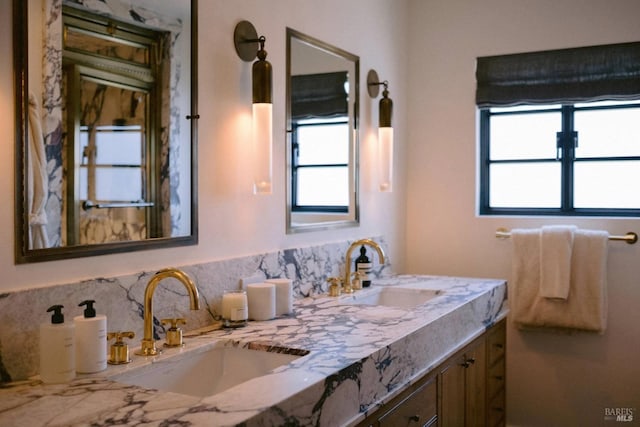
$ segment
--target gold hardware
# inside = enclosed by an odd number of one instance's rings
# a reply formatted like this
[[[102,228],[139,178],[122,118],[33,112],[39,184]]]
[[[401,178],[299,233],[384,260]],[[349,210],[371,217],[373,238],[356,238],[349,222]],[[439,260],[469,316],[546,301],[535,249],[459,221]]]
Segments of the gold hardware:
[[[638,235],[634,232],[627,232],[626,234],[621,236],[619,235],[612,235],[608,237],[609,240],[614,241],[624,241],[629,244],[635,244],[638,240]],[[495,234],[496,238],[506,239],[511,237],[511,232],[505,228],[501,227],[496,230]]]
[[[156,273],[147,284],[144,296],[144,336],[141,342],[141,348],[135,354],[146,356],[154,356],[160,353],[160,349],[156,348],[153,336],[153,306],[152,302],[153,294],[159,283],[166,278],[174,278],[181,282],[187,290],[190,298],[190,306],[191,310],[199,310],[199,294],[195,284],[186,273],[178,269],[172,268],[167,268]]]
[[[344,284],[345,288],[351,288],[351,264],[352,262],[351,257],[352,253],[355,248],[360,246],[365,245],[369,246],[377,251],[380,265],[384,264],[385,260],[385,255],[383,250],[378,243],[370,239],[361,239],[352,243],[349,247],[346,253],[345,268],[345,277]]]
[[[329,290],[329,296],[335,297],[340,296],[341,292],[340,285],[341,280],[335,277],[331,277],[327,279],[327,282],[330,283]]]
[[[124,332],[117,331],[119,332],[109,332],[107,335],[107,340],[116,339],[115,343],[110,346],[110,351],[108,360],[108,364],[116,365],[121,364],[126,364],[131,362],[129,355],[129,348],[127,344],[123,342],[123,338],[131,339],[135,337],[135,333],[130,331]]]
[[[358,290],[362,289],[362,280],[365,276],[364,272],[360,271],[356,271],[352,273],[353,280],[352,278],[352,289],[354,290]]]
[[[184,346],[183,341],[183,336],[182,329],[177,324],[186,324],[186,320],[183,318],[170,318],[168,319],[162,319],[161,322],[163,325],[168,324],[172,325],[166,332],[166,341],[164,344],[165,347],[177,347]]]

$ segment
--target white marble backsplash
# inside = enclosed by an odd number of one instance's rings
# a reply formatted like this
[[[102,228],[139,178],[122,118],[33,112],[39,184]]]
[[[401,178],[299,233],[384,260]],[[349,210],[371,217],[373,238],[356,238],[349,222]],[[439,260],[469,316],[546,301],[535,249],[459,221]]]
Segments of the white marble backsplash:
[[[98,278],[72,283],[0,294],[0,383],[25,379],[38,373],[39,349],[39,324],[49,321],[51,315],[45,311],[54,304],[64,304],[65,321],[70,321],[75,316],[82,314],[82,308],[77,305],[86,299],[94,299],[97,313],[108,315],[108,331],[133,331],[136,335],[130,346],[137,347],[142,336],[144,295],[145,286],[156,271],[146,271],[136,274],[107,278]],[[268,278],[286,277],[293,280],[294,298],[298,299],[327,292],[326,278],[340,275],[344,270],[344,257],[350,242],[345,241],[310,247],[287,249],[244,257],[185,266],[166,266],[181,268],[195,281],[200,293],[200,311],[189,311],[189,301],[185,288],[172,278],[161,282],[154,295],[154,334],[157,340],[164,336],[164,327],[160,323],[160,319],[174,317],[184,317],[188,323],[182,328],[189,330],[212,324],[220,312],[221,297],[224,291],[238,289],[240,278],[261,275]],[[392,274],[388,258],[384,266],[378,265],[377,254],[367,251],[374,264],[374,274],[378,277]],[[373,238],[382,245],[386,246],[383,238]]]

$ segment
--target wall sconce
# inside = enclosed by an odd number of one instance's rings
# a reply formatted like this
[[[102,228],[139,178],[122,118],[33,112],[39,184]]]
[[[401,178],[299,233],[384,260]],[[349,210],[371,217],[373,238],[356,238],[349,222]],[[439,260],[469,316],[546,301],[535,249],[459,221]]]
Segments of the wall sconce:
[[[252,146],[251,154],[253,158],[252,165],[254,177],[254,194],[271,194],[272,189],[272,66],[266,59],[267,53],[264,49],[265,36],[258,37],[255,27],[249,21],[242,21],[237,24],[234,33],[234,43],[237,54],[244,61],[248,62],[257,58],[252,67],[253,107]]]
[[[379,190],[383,192],[392,192],[393,164],[393,129],[391,123],[392,119],[393,101],[389,98],[388,81],[380,82],[377,74],[375,70],[369,70],[367,77],[367,86],[370,97],[374,98],[378,97],[380,85],[385,86],[379,104],[378,150],[379,174]]]

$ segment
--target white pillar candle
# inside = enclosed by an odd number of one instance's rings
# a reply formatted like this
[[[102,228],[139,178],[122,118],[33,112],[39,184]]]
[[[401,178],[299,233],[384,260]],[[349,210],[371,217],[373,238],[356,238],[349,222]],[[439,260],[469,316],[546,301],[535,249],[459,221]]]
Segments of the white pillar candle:
[[[293,311],[293,295],[292,280],[284,278],[267,279],[266,282],[271,283],[275,285],[276,293],[276,316],[288,314]]]
[[[269,320],[274,318],[276,306],[275,301],[276,292],[275,291],[275,285],[271,283],[254,283],[247,285],[247,290],[249,313],[249,318],[255,320]]]
[[[228,291],[223,294],[222,301],[222,315],[223,319],[233,321],[243,321],[248,319],[248,304],[246,291]]]

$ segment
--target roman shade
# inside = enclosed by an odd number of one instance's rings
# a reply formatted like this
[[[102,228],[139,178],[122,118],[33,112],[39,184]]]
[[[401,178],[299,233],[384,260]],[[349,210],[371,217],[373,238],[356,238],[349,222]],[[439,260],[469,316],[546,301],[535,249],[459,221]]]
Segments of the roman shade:
[[[631,100],[640,99],[640,42],[627,43],[533,52],[477,58],[476,71],[477,86],[476,95],[476,103],[478,107],[495,107],[528,104],[542,104],[569,103],[604,100]]]
[[[292,93],[291,110],[291,115],[294,120],[308,119],[313,118],[328,118],[344,116],[348,115],[348,94],[345,88],[348,77],[347,71],[317,74],[297,75],[291,77],[291,89]]]

